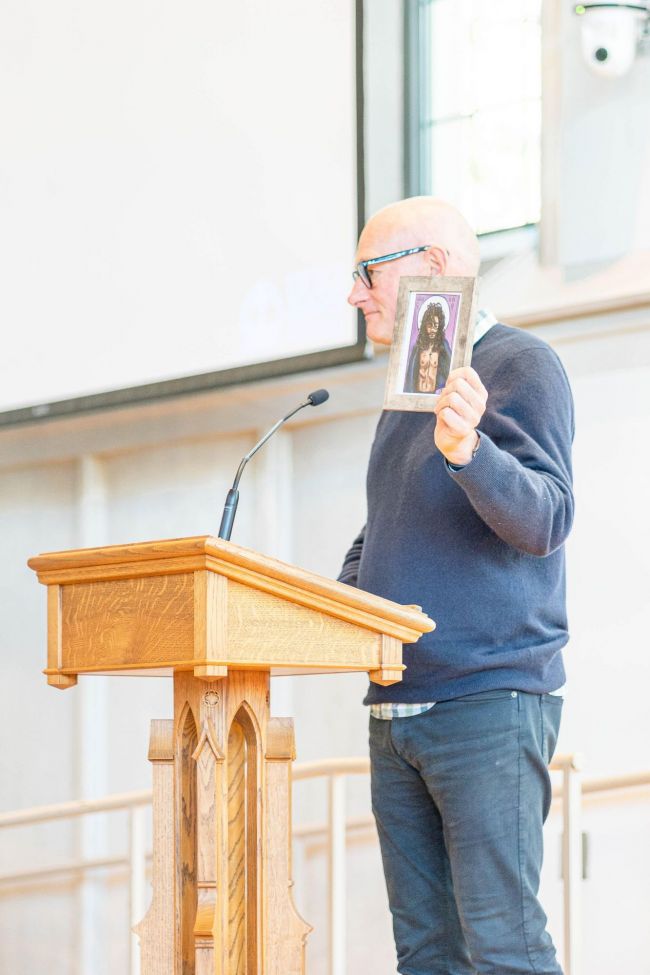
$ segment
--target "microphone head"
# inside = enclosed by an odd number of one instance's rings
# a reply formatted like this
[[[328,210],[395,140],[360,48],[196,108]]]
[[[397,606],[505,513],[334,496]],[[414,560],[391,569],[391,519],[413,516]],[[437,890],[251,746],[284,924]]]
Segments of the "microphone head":
[[[307,400],[312,406],[316,406],[320,405],[326,401],[329,397],[329,392],[325,389],[318,389],[308,395]]]

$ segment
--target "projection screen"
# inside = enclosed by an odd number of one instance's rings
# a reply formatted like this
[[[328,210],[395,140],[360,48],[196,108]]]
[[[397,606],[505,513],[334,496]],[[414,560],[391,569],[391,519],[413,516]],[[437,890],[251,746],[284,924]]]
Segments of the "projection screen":
[[[287,0],[281,5],[251,0],[228,4],[205,0],[153,4],[147,0],[33,1],[1,9],[0,110],[2,129],[0,256],[4,273],[0,304],[7,353],[0,363],[0,423],[6,424],[206,388],[356,358],[363,353],[363,333],[346,301],[362,200],[360,4],[350,0]]]

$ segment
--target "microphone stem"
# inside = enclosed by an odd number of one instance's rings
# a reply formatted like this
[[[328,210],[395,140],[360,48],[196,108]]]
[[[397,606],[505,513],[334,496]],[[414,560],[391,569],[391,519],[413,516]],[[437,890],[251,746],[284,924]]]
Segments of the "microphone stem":
[[[234,489],[230,489],[227,495],[218,536],[220,538],[229,541],[231,536],[232,529],[237,509],[239,494],[238,490]]]
[[[294,409],[284,417],[275,423],[259,442],[246,454],[240,463],[232,487],[232,491],[237,491],[238,487],[244,468],[248,462],[254,455],[268,440],[276,431],[279,427],[304,407],[311,405],[310,401],[306,401]]]
[[[247,453],[241,461],[236,474],[232,487],[228,492],[224,508],[218,537],[227,541],[230,539],[239,499],[238,486],[244,469],[247,463],[278,429],[281,425],[306,406],[313,405],[310,399],[294,409],[280,420],[276,422],[257,444]]]

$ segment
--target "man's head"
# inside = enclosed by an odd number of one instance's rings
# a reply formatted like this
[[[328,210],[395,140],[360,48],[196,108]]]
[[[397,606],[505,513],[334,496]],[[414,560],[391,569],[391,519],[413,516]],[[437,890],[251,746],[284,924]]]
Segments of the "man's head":
[[[366,267],[373,287],[368,288],[360,278],[356,279],[348,298],[349,303],[361,310],[365,318],[368,337],[377,344],[390,344],[394,328],[399,278],[404,275],[423,276],[438,275],[476,276],[480,261],[477,238],[464,217],[451,205],[430,197],[413,197],[387,206],[374,215],[367,223],[359,239],[355,263],[426,245],[426,249],[394,260]]]
[[[437,302],[428,305],[422,317],[421,326],[421,331],[424,332],[428,339],[432,341],[440,336],[444,329],[445,323],[445,318],[443,309],[441,304]]]

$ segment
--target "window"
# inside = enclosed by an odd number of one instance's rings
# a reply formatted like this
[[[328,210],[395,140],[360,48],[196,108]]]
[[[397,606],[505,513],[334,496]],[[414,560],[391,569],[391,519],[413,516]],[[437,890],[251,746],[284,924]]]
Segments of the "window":
[[[408,11],[408,57],[410,192],[438,195],[457,205],[481,235],[537,223],[540,217],[541,191],[541,0],[411,0]]]

